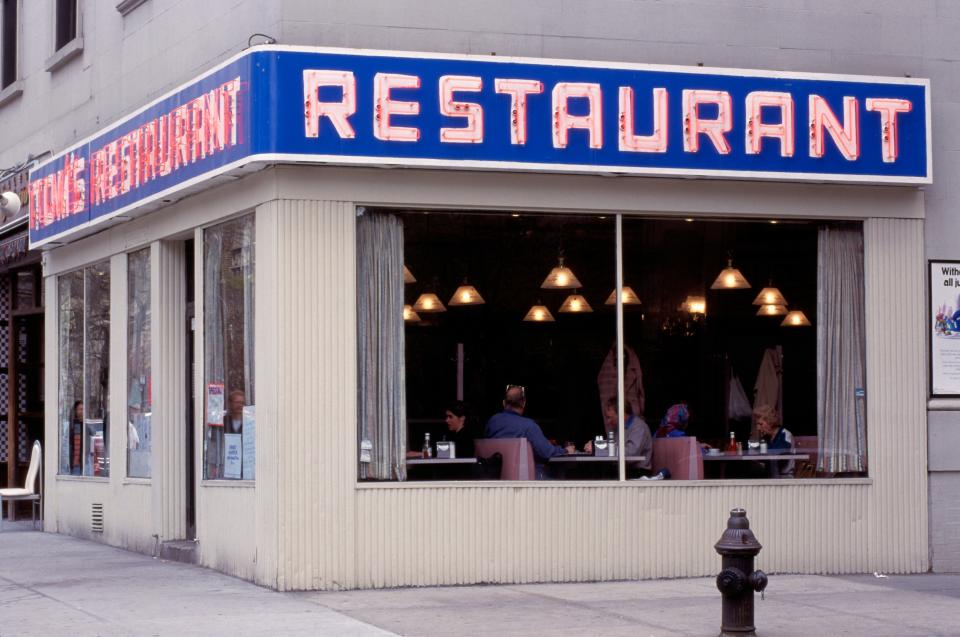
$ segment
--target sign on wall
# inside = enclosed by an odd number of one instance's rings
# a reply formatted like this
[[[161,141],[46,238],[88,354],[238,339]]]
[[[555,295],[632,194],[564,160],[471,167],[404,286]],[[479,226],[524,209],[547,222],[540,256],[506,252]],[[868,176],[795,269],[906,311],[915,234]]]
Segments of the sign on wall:
[[[960,261],[929,261],[930,333],[931,397],[960,396]]]
[[[57,156],[30,174],[30,238],[33,247],[85,232],[111,218],[247,165],[282,161],[468,169],[920,185],[932,182],[928,80],[826,75],[547,60],[269,46],[247,51]]]

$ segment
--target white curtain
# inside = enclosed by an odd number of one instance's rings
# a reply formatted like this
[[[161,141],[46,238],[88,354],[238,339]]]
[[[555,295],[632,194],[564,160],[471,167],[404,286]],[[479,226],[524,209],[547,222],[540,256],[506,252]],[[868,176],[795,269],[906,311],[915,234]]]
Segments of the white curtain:
[[[850,225],[825,225],[820,227],[818,243],[818,310],[817,315],[818,387],[818,470],[833,473],[867,471],[865,407],[865,313],[862,227]]]
[[[403,315],[403,227],[401,221],[392,214],[366,212],[359,217],[357,227],[357,302],[358,324],[358,394],[359,446],[361,450],[360,475],[362,479],[389,480],[405,480],[406,423],[405,376],[405,345]],[[365,441],[371,445],[368,463],[364,451]]]

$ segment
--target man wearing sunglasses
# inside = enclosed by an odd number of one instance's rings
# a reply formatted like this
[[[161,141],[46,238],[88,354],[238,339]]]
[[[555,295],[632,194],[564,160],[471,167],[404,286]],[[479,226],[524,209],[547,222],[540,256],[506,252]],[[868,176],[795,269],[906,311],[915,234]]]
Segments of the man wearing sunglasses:
[[[537,478],[541,477],[543,473],[543,468],[542,464],[552,457],[576,452],[575,446],[570,445],[566,448],[550,443],[543,433],[539,425],[533,420],[522,415],[525,409],[526,401],[524,387],[516,385],[507,385],[503,402],[503,411],[492,416],[487,422],[485,434],[487,438],[525,438],[531,443],[537,463]]]

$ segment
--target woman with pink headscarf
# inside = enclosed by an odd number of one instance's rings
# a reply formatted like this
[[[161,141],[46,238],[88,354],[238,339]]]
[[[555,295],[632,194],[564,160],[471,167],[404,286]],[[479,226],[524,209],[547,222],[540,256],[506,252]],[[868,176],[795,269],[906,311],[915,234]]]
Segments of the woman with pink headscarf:
[[[659,427],[655,435],[658,438],[687,436],[685,431],[689,421],[689,412],[686,403],[679,403],[671,406],[662,419]]]

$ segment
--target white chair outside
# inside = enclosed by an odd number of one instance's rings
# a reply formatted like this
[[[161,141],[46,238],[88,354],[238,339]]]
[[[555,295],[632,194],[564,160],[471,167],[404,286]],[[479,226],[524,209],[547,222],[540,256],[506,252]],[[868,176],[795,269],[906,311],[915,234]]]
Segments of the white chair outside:
[[[0,489],[0,530],[2,530],[2,507],[4,502],[26,500],[31,501],[31,511],[33,524],[36,525],[37,511],[40,510],[40,518],[42,523],[42,508],[41,504],[42,492],[42,486],[39,486],[39,477],[42,458],[41,443],[35,440],[33,447],[24,487],[20,488],[10,488]],[[13,513],[12,505],[9,512]]]

